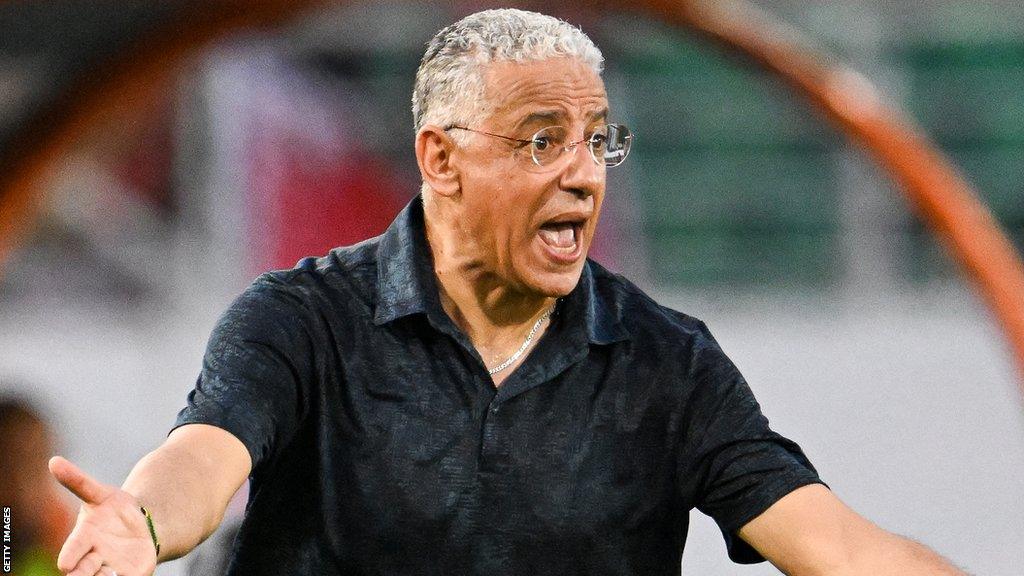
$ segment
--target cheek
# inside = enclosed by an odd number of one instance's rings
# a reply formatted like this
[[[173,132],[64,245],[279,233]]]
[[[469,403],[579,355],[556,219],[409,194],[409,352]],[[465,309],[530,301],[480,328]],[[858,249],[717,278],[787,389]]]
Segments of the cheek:
[[[500,253],[513,252],[522,245],[523,229],[529,224],[529,217],[517,201],[515,191],[508,186],[494,181],[490,187],[477,189],[482,192],[474,195],[471,201],[466,203],[464,226],[469,233],[469,237],[477,239],[489,251]]]
[[[550,197],[547,191],[558,190],[551,176],[537,175],[524,171],[518,166],[510,166],[506,163],[491,163],[474,171],[469,181],[473,194],[466,194],[466,208],[474,212],[472,219],[472,233],[478,238],[487,238],[490,247],[505,258],[518,259],[527,255],[535,238],[534,224]]]
[[[502,207],[496,214],[495,227],[505,239],[509,249],[515,252],[521,252],[531,239],[531,214],[520,205],[510,204]]]

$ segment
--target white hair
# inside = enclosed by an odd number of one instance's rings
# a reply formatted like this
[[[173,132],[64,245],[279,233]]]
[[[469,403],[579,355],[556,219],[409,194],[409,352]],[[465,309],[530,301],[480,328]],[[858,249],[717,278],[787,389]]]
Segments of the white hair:
[[[494,9],[474,13],[441,30],[430,40],[417,72],[412,99],[412,108],[415,131],[427,124],[446,126],[453,124],[474,124],[485,112],[483,73],[486,65],[495,61],[527,62],[559,57],[576,57],[600,75],[603,69],[603,56],[593,42],[578,28],[551,16],[515,9]]]

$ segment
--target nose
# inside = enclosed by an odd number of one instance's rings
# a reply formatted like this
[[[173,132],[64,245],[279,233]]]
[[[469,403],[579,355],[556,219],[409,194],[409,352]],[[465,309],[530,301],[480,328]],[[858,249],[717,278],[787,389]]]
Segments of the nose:
[[[569,191],[583,198],[603,192],[605,183],[606,167],[603,163],[596,163],[586,142],[585,141],[573,143],[566,152],[571,156],[560,174],[560,182],[562,189]]]

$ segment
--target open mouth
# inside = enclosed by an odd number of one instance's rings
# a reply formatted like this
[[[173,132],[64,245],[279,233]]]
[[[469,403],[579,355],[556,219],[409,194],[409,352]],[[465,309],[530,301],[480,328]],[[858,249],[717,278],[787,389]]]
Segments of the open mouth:
[[[554,264],[561,266],[569,266],[577,264],[583,254],[583,239],[582,232],[591,215],[589,212],[578,211],[563,213],[550,219],[539,226],[537,237],[547,256]]]
[[[577,250],[580,234],[580,230],[582,226],[582,222],[561,222],[544,224],[540,228],[539,235],[544,242],[551,248],[560,252],[571,253]]]

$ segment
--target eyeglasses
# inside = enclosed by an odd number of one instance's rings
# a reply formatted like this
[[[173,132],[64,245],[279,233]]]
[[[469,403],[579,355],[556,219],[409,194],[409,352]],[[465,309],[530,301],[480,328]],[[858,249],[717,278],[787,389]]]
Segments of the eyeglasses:
[[[622,124],[606,124],[597,128],[587,137],[578,141],[569,141],[569,130],[561,126],[549,126],[538,131],[529,139],[520,139],[456,125],[447,126],[446,130],[459,129],[507,140],[518,143],[517,151],[528,147],[534,164],[541,167],[551,166],[567,151],[573,153],[579,144],[585,143],[595,163],[611,167],[620,165],[628,155],[633,137],[629,129]]]

